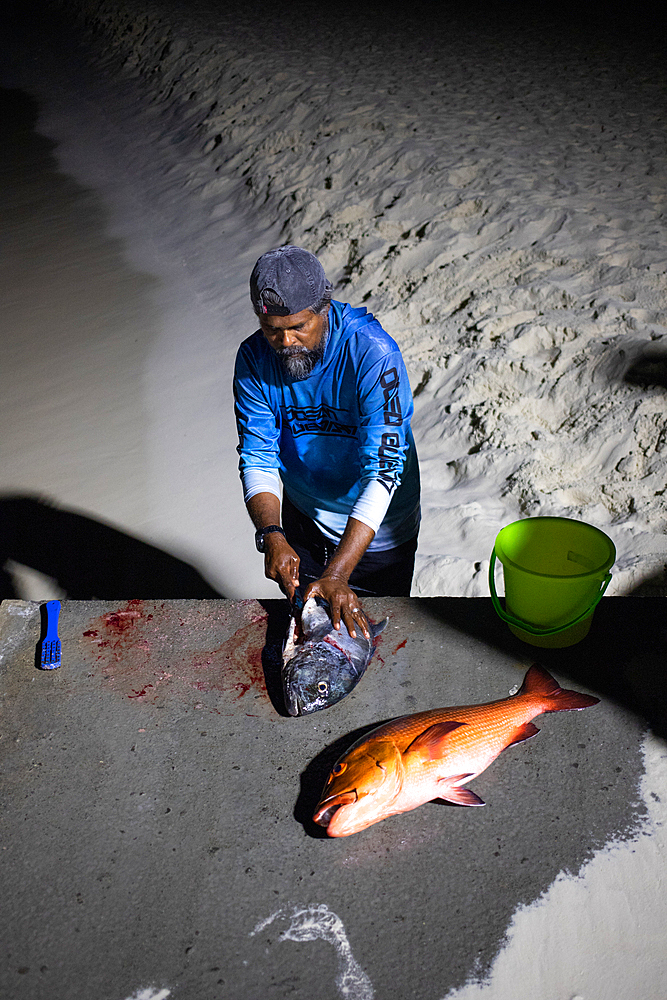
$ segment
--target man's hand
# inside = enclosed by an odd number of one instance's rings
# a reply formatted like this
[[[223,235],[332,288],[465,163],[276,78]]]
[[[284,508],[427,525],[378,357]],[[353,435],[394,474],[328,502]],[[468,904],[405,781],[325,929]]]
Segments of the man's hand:
[[[295,590],[299,583],[299,557],[280,532],[271,532],[264,536],[265,574],[267,578],[275,580],[289,599],[293,601]],[[247,501],[247,509],[257,530],[280,523],[280,501],[273,493],[257,493]]]
[[[265,552],[265,574],[267,578],[275,580],[292,603],[295,591],[299,583],[299,568],[300,558],[281,533],[274,532],[264,536]]]
[[[304,595],[304,601],[310,597],[317,595],[323,598],[329,605],[334,628],[339,629],[342,618],[349,633],[354,639],[357,635],[357,628],[361,630],[367,640],[371,642],[371,636],[368,630],[365,618],[362,614],[359,599],[343,579],[339,577],[325,574],[320,579],[310,584]]]

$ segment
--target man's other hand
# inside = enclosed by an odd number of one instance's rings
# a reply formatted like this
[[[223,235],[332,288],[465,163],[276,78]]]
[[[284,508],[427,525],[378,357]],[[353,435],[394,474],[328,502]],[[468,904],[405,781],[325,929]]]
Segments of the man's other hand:
[[[344,580],[333,575],[325,574],[318,580],[310,584],[304,595],[304,601],[313,596],[320,596],[328,603],[334,628],[339,629],[342,618],[349,633],[354,639],[357,635],[357,628],[361,631],[367,640],[371,642],[371,638],[365,617],[361,612],[361,606],[358,598]]]

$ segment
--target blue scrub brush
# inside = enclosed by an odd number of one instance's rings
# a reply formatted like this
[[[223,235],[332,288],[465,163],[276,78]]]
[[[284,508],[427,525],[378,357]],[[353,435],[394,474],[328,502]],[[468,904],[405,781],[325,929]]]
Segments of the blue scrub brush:
[[[47,622],[47,631],[41,645],[41,658],[40,665],[42,669],[51,670],[61,666],[61,642],[58,636],[57,626],[61,605],[60,601],[54,600],[45,603]]]

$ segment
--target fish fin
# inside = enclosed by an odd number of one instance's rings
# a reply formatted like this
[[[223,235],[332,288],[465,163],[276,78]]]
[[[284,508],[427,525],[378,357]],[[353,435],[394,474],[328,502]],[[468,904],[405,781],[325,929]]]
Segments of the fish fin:
[[[369,623],[371,635],[374,640],[386,627],[388,623],[388,617],[377,624],[373,624]]]
[[[318,631],[323,629],[327,631],[331,629],[332,625],[332,621],[328,603],[316,595],[308,599],[305,603],[301,612],[301,624],[303,633],[311,637]]]
[[[535,736],[539,733],[539,729],[531,722],[527,722],[519,727],[514,733],[512,738],[506,745],[505,749],[510,746],[521,743]]]
[[[403,754],[412,753],[420,754],[430,759],[434,759],[440,756],[443,750],[443,744],[450,733],[466,724],[452,720],[432,725],[422,732],[405,750]]]
[[[448,783],[454,785],[459,785],[463,783],[474,776],[474,772],[470,772],[457,775],[447,775],[438,779],[438,782]]]
[[[293,657],[297,642],[297,638],[298,628],[296,618],[292,616],[284,643],[283,642],[282,656],[283,664],[285,664]]]
[[[599,703],[599,698],[566,689],[562,689],[546,669],[535,663],[528,670],[518,694],[540,696],[544,699],[548,699],[548,704],[543,708],[543,712],[554,712],[564,710],[573,710],[586,708]]]
[[[460,787],[452,787],[438,797],[443,801],[463,806],[482,806],[486,804],[479,796],[469,789]]]

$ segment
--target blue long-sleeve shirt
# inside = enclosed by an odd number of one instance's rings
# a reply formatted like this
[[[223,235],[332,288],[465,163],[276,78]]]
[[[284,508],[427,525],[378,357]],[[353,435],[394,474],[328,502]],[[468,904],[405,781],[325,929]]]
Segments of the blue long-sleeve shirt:
[[[415,536],[418,528],[420,487],[417,455],[410,427],[413,405],[407,374],[398,346],[367,310],[333,301],[329,313],[329,333],[324,354],[308,378],[294,382],[284,375],[280,360],[260,329],[241,344],[237,355],[234,379],[235,408],[239,438],[240,470],[246,501],[259,492],[270,492],[280,497],[280,480],[293,505],[316,522],[323,534],[338,543],[350,516],[365,523],[376,532],[368,551],[390,549]]]

